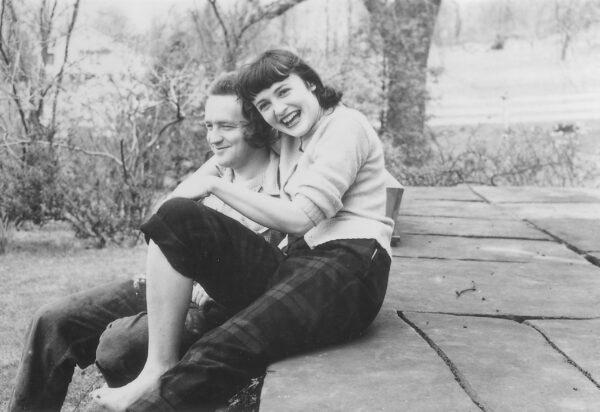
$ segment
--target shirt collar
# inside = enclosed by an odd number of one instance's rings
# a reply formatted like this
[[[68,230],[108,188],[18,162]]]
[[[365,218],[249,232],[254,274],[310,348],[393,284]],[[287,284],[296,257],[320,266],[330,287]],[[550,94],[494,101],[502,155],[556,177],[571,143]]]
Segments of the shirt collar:
[[[269,161],[262,180],[262,185],[257,190],[272,196],[279,196],[279,155],[274,151],[270,149]],[[220,177],[229,182],[233,182],[234,178],[234,174],[232,168],[223,168],[219,167]]]
[[[279,155],[275,151],[271,150],[270,152],[269,163],[265,172],[263,181],[262,190],[265,193],[272,196],[278,196],[280,191],[279,178]]]

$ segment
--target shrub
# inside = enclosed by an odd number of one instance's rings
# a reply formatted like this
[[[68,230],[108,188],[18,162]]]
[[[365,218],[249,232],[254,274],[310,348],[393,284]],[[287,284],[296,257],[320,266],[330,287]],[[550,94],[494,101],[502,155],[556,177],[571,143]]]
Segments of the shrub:
[[[31,142],[23,145],[19,154],[13,151],[11,156],[5,151],[0,160],[0,223],[0,253],[4,253],[11,231],[27,220],[39,225],[53,219],[60,219],[63,201],[63,195],[58,188],[59,163],[57,153],[46,145]]]
[[[92,239],[99,248],[109,243],[133,244],[140,239],[139,227],[147,216],[158,193],[172,188],[179,178],[201,164],[206,146],[203,129],[198,120],[202,105],[205,79],[194,65],[179,71],[167,69],[151,70],[142,78],[132,75],[119,80],[112,80],[110,88],[103,87],[98,95],[88,94],[85,104],[75,103],[75,107],[66,107],[65,124],[69,126],[60,136],[61,187],[65,194],[62,219],[70,222],[79,237]],[[80,96],[80,91],[74,90],[75,95]]]
[[[483,136],[479,128],[444,131],[430,134],[429,144],[422,156],[425,161],[421,167],[404,166],[402,153],[394,147],[390,140],[385,140],[388,169],[405,185],[453,185],[461,183],[472,183],[494,185],[580,186],[597,185],[600,181],[600,170],[596,155],[585,153],[581,143],[581,130],[575,125],[559,125],[554,128],[515,126],[489,136]],[[589,161],[592,156],[596,156],[596,161]]]

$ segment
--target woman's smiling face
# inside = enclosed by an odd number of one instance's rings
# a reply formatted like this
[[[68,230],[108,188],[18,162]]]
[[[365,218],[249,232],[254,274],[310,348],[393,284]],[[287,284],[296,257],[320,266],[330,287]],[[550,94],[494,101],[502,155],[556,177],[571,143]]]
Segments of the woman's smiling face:
[[[253,100],[253,103],[268,124],[275,129],[293,137],[301,138],[312,132],[322,116],[322,111],[319,103],[313,91],[314,85],[309,85],[297,75],[292,73],[282,81],[274,83],[270,87],[259,92]]]

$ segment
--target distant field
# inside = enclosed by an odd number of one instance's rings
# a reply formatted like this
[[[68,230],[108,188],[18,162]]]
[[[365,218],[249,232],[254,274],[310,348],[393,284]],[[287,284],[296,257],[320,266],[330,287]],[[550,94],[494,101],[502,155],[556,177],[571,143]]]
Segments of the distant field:
[[[560,123],[570,123],[579,127],[579,151],[583,164],[600,164],[600,31],[580,34],[573,44],[564,62],[559,59],[559,39],[555,37],[532,41],[510,37],[503,50],[491,50],[490,45],[473,43],[446,47],[432,47],[428,66],[439,74],[429,77],[428,87],[431,99],[428,104],[428,124],[436,134],[445,136],[445,148],[459,151],[476,142],[492,148],[501,141],[503,132],[508,128],[518,128],[524,130],[535,127],[550,131]],[[599,186],[600,182],[590,182],[590,186]]]
[[[0,256],[0,283],[3,287],[0,293],[0,392],[0,410],[6,410],[22,348],[22,342],[30,319],[37,308],[50,301],[101,283],[130,277],[144,269],[145,247],[127,248],[85,249],[82,243],[76,240],[71,232],[61,224],[51,224],[39,230],[23,231],[16,232],[8,253]],[[85,394],[93,387],[103,383],[99,375],[92,366],[83,372],[77,371],[69,395],[63,411],[80,410],[86,402]]]
[[[510,37],[503,50],[491,50],[489,44],[468,44],[445,47],[432,47],[428,65],[440,74],[436,77],[430,76],[429,87],[431,98],[429,109],[432,125],[499,124],[575,121],[580,122],[600,119],[600,32],[589,32],[579,36],[573,44],[564,62],[559,59],[559,38],[553,37],[532,41]]]

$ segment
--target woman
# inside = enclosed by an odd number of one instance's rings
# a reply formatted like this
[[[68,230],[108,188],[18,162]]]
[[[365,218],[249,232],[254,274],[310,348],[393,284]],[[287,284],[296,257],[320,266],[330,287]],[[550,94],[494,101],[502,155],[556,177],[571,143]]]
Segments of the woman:
[[[178,198],[168,202],[141,228],[149,238],[154,258],[148,264],[156,269],[148,279],[149,351],[147,362],[139,377],[124,388],[102,390],[94,394],[98,403],[111,410],[162,410],[190,408],[226,397],[251,376],[261,373],[269,363],[298,352],[357,337],[372,322],[380,308],[385,294],[390,263],[390,241],[394,222],[385,216],[385,172],[382,146],[376,134],[363,115],[340,104],[341,94],[323,84],[317,73],[292,52],[273,50],[264,53],[240,72],[240,95],[250,116],[259,115],[280,134],[280,180],[282,197],[278,199],[234,187],[229,183],[211,176],[197,174],[194,184],[184,184],[178,194],[191,199],[212,194],[245,216],[265,226],[293,235],[283,254],[245,229],[225,220],[218,214],[194,206],[190,200]],[[198,281],[212,298],[238,313],[222,325],[205,335],[180,359],[177,350],[181,334],[185,303],[189,297],[193,280]],[[175,225],[183,219],[187,225]]]

